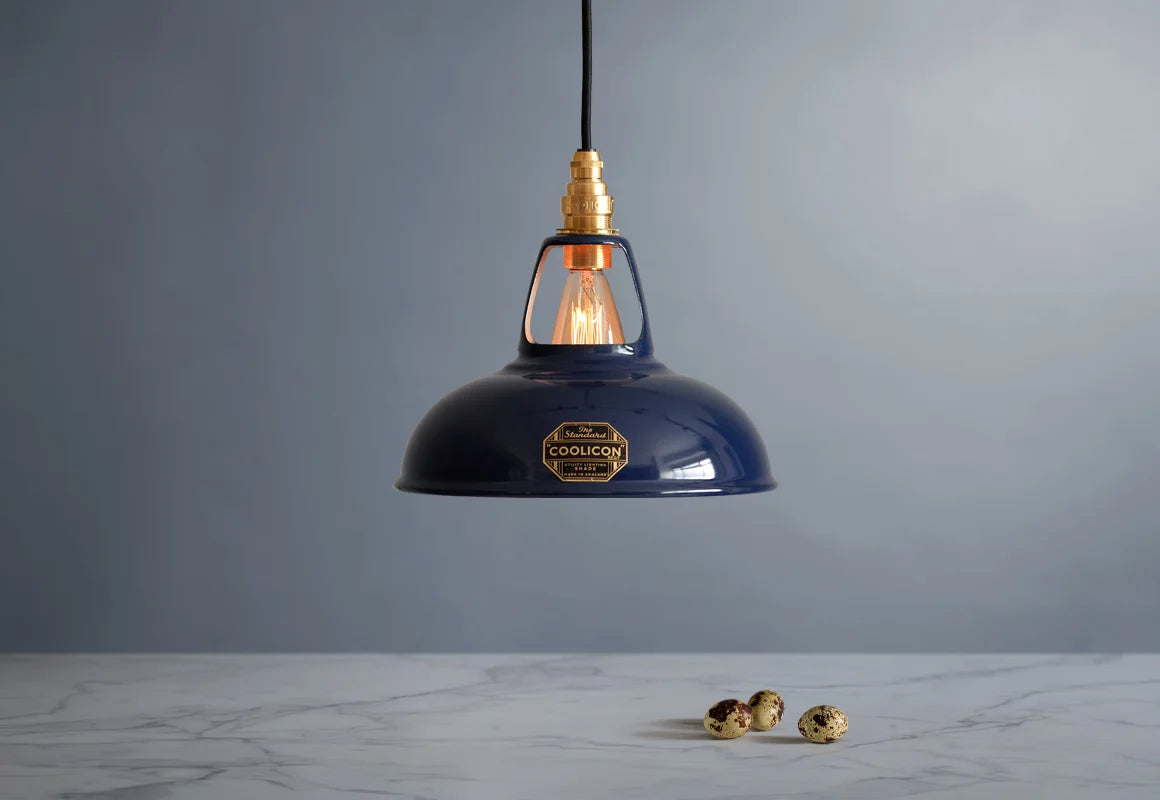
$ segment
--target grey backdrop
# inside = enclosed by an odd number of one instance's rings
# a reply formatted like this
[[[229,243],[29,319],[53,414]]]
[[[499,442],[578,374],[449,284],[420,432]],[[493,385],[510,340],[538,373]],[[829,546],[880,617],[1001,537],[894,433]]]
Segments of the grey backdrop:
[[[660,357],[674,368],[719,386],[747,409],[764,437],[781,489],[749,498],[670,501],[498,501],[407,496],[392,489],[409,429],[441,394],[513,357],[524,290],[539,239],[553,232],[578,127],[578,4],[574,2],[43,2],[0,3],[0,650],[1112,650],[1159,648],[1160,269],[1160,4],[1145,2],[596,2],[595,129],[623,230],[640,258]]]

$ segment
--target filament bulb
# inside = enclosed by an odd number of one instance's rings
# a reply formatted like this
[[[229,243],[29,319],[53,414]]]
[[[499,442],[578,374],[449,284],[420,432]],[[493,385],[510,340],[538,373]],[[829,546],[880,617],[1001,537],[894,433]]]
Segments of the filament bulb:
[[[569,271],[561,299],[552,337],[552,344],[623,344],[624,337],[619,316],[608,280],[602,272],[611,262],[611,245],[566,245],[564,249],[564,265]]]

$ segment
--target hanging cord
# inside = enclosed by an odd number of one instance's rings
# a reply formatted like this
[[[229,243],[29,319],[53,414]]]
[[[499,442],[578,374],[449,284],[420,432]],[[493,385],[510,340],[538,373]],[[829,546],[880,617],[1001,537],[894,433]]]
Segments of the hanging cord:
[[[592,71],[592,45],[591,0],[582,0],[582,49],[583,53],[582,82],[581,135],[581,151],[592,151],[591,130],[591,93]]]

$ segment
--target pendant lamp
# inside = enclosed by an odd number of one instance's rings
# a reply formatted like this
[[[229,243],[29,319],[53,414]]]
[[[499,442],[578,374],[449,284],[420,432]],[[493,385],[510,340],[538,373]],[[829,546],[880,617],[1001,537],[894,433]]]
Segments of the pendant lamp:
[[[406,447],[397,489],[430,494],[518,497],[652,497],[728,495],[775,489],[762,440],[743,411],[722,393],[705,384],[674,373],[654,358],[650,328],[638,271],[629,242],[612,227],[613,201],[603,180],[603,163],[591,144],[591,0],[582,0],[583,50],[581,146],[570,162],[571,181],[561,202],[563,226],[542,242],[528,292],[516,359],[496,373],[470,382],[441,399],[419,422]],[[531,320],[535,299],[551,255],[560,256],[567,274],[550,343],[533,338]],[[628,265],[640,312],[640,332],[635,341],[625,341],[619,314],[605,272],[614,266],[614,255]]]

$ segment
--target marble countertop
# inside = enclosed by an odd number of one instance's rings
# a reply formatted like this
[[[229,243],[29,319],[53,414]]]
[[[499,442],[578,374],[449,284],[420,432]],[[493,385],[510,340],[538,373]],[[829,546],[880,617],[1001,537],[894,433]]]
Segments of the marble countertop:
[[[1160,798],[1160,656],[784,655],[723,654],[570,656],[505,655],[0,656],[0,798],[91,798],[128,800],[400,797],[529,800],[561,798],[895,798]],[[775,730],[724,742],[709,738],[700,725],[703,712],[718,699],[748,696],[758,688],[774,688],[786,698],[786,719]],[[849,733],[831,746],[807,743],[796,731],[796,719],[809,705],[836,704],[850,716]]]

